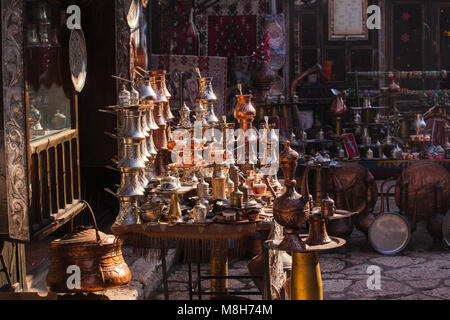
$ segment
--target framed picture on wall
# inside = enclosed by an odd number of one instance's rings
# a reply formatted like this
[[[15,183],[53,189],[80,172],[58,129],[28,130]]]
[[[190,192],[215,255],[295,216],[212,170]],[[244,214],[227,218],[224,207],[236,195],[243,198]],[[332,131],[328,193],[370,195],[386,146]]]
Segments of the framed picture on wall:
[[[328,20],[329,24],[329,41],[356,40],[368,40],[367,17],[367,0],[328,0],[329,8]]]

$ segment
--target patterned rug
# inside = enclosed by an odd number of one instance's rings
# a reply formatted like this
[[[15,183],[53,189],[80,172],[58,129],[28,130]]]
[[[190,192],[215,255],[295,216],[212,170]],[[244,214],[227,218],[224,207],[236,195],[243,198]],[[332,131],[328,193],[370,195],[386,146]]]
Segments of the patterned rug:
[[[209,23],[210,17],[221,16],[255,16],[254,33],[251,37],[256,39],[260,39],[264,31],[264,25],[266,10],[266,0],[223,0],[207,9],[202,13],[195,16],[195,24],[198,30],[200,38],[200,55],[207,56],[210,48],[210,25]],[[183,23],[177,24],[175,18],[189,14],[189,11],[192,7],[192,1],[188,0],[180,0],[162,15],[162,23],[164,27],[161,30],[161,52],[165,53],[182,54],[184,40],[188,24],[188,19],[185,19]],[[171,1],[166,0],[161,2],[163,8],[167,7]],[[230,56],[234,53],[230,51],[226,56]],[[202,1],[196,0],[196,5]]]
[[[209,16],[209,41],[208,56],[214,56],[230,57],[233,56],[250,56],[256,50],[256,16]]]

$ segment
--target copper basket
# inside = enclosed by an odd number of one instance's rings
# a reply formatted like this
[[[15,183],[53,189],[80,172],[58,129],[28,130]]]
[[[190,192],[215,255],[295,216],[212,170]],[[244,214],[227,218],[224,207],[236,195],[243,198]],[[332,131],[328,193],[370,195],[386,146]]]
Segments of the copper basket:
[[[91,214],[94,223],[95,229],[91,228],[72,232],[63,237],[52,242],[50,246],[50,268],[47,277],[47,285],[50,291],[66,293],[83,292],[91,292],[100,291],[125,285],[131,281],[131,273],[126,263],[123,258],[121,250],[122,242],[119,238],[99,232],[93,212],[90,206],[85,202]],[[73,281],[78,266],[80,278],[79,285],[77,285],[77,281]]]

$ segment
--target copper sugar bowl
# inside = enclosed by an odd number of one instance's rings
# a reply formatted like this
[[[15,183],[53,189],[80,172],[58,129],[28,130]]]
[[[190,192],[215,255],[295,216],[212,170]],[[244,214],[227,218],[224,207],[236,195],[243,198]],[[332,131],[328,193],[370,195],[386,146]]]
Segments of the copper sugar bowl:
[[[91,213],[94,220],[95,229],[88,229],[72,232],[63,237],[52,242],[50,246],[50,266],[47,278],[47,285],[51,291],[56,292],[68,293],[79,292],[91,292],[100,291],[125,285],[131,281],[131,273],[126,263],[123,258],[121,250],[122,241],[117,238],[113,235],[107,235],[98,231],[92,211]],[[76,266],[80,268],[80,284],[79,288],[69,288],[68,285],[71,274],[68,270],[69,266]]]
[[[256,115],[256,110],[252,103],[252,94],[246,95],[236,95],[237,103],[233,114],[235,119],[238,121],[240,129],[241,129],[245,132],[252,127],[252,123]]]
[[[309,217],[310,207],[308,199],[309,195],[303,194],[303,196],[296,192],[295,188],[296,182],[294,179],[295,172],[299,158],[299,154],[290,147],[290,142],[284,142],[284,149],[280,155],[280,166],[283,171],[285,179],[286,192],[282,195],[274,200],[273,209],[273,214],[276,221],[278,223],[285,228],[285,236],[283,240],[279,245],[279,249],[287,251],[305,251],[305,245],[298,235],[300,226],[306,222]],[[301,191],[304,191],[303,186]]]

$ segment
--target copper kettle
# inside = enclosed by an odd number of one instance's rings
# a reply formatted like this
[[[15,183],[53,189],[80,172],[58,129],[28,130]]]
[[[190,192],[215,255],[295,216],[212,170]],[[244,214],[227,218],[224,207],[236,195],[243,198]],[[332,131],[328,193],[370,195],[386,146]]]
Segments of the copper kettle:
[[[50,268],[47,277],[47,285],[51,291],[56,292],[70,293],[77,292],[92,292],[104,290],[121,286],[131,282],[131,273],[123,258],[121,250],[122,241],[113,235],[107,235],[99,231],[92,210],[89,205],[85,202],[91,214],[94,223],[95,229],[91,228],[72,232],[63,237],[52,242],[50,246]],[[80,283],[78,287],[74,288],[69,288],[69,278],[73,273],[69,272],[71,266],[77,266],[80,270]]]

